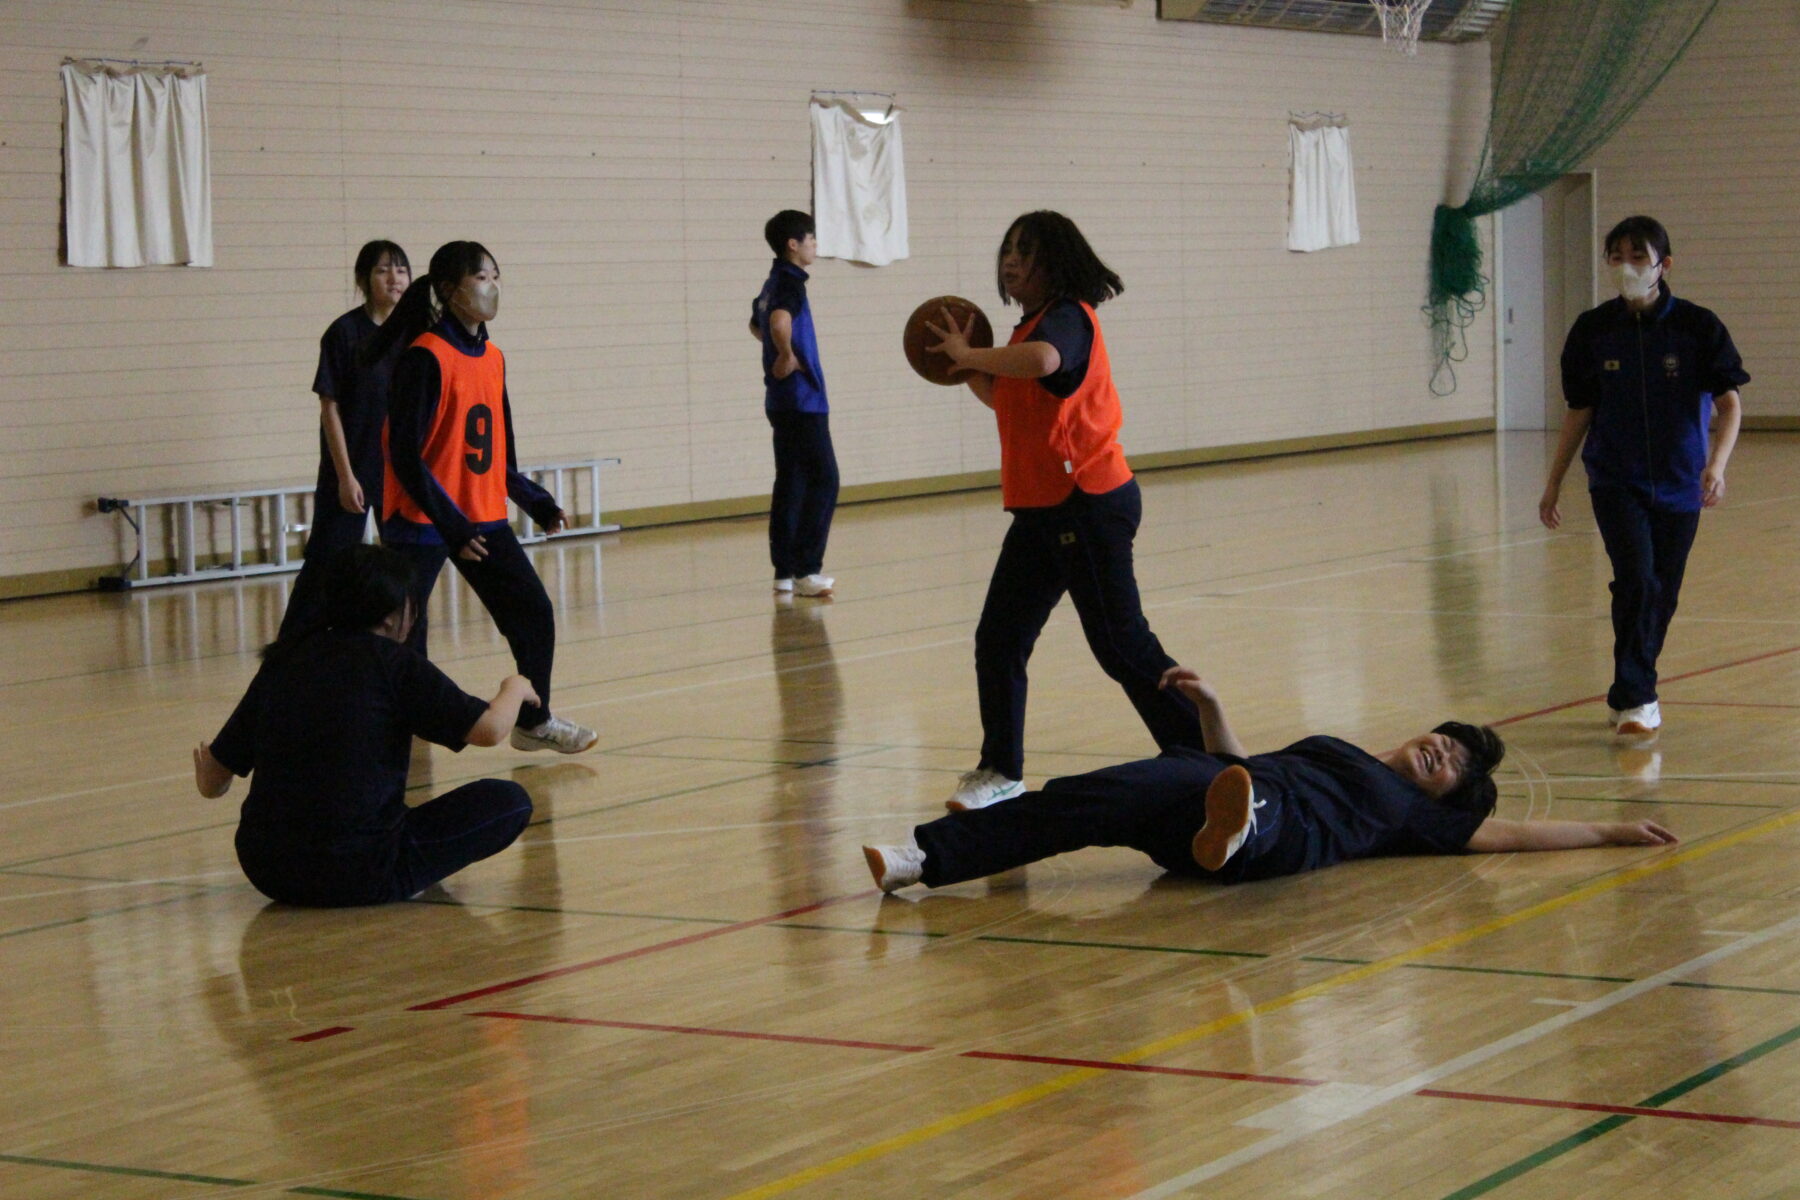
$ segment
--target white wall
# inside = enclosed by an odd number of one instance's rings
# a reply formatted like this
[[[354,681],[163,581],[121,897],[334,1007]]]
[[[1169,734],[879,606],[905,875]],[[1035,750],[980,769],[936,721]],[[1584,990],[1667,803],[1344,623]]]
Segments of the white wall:
[[[766,492],[770,475],[756,349],[743,326],[767,263],[759,227],[775,208],[809,206],[808,91],[814,87],[894,90],[903,105],[914,257],[886,269],[819,263],[812,291],[846,484],[956,475],[998,465],[990,416],[963,393],[917,382],[898,351],[903,318],[919,299],[953,290],[995,311],[992,254],[1007,222],[1029,207],[1068,211],[1128,285],[1102,313],[1126,409],[1125,447],[1138,454],[1491,417],[1494,405],[1491,323],[1479,320],[1455,397],[1432,398],[1421,304],[1433,204],[1462,198],[1486,121],[1487,46],[1426,46],[1410,61],[1370,39],[1157,22],[1151,0],[1125,11],[925,0],[759,0],[755,3],[551,3],[546,0],[209,0],[9,0],[0,10],[0,274],[14,307],[0,370],[0,583],[16,591],[120,560],[115,519],[92,514],[92,497],[310,478],[315,466],[316,405],[308,393],[320,330],[352,301],[348,265],[364,239],[393,236],[422,264],[442,240],[471,237],[493,248],[505,274],[505,310],[492,331],[507,351],[522,459],[622,454],[608,482],[610,509],[692,506]],[[61,113],[56,68],[64,54],[203,59],[210,73],[216,268],[92,272],[58,266]],[[1350,114],[1364,243],[1303,256],[1284,251],[1287,110],[1321,108]]]

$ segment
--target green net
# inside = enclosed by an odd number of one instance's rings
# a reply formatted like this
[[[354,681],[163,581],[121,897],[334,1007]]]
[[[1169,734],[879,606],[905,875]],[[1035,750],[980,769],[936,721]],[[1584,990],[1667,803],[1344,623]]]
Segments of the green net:
[[[1490,122],[1476,178],[1467,201],[1458,208],[1439,204],[1434,217],[1427,316],[1431,326],[1436,363],[1430,386],[1434,394],[1445,395],[1456,390],[1454,364],[1467,357],[1466,329],[1486,302],[1487,286],[1475,221],[1547,186],[1582,163],[1632,113],[1682,55],[1719,0],[1513,0],[1492,78]]]

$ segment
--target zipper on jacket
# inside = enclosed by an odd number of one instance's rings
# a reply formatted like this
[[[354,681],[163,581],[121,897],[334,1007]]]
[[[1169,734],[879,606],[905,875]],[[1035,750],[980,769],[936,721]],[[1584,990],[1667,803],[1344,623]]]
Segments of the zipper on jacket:
[[[1651,504],[1655,505],[1657,498],[1652,441],[1648,408],[1648,393],[1644,343],[1644,314],[1635,312],[1638,340],[1641,417],[1646,455],[1645,465]]]

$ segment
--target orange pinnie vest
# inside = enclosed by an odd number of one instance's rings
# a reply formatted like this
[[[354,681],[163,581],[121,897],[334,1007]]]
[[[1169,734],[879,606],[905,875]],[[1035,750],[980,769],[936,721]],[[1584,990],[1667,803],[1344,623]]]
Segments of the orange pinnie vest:
[[[480,358],[463,354],[438,334],[427,332],[411,343],[432,353],[439,366],[441,389],[435,413],[420,454],[426,472],[470,522],[478,524],[508,520],[507,500],[508,452],[504,409],[505,367],[500,348],[488,341]],[[382,430],[385,460],[384,518],[397,516],[415,523],[430,524],[429,517],[402,488],[392,469],[387,428]]]
[[[1055,396],[1037,380],[996,377],[991,391],[1001,445],[1001,482],[1005,508],[1051,507],[1067,499],[1076,487],[1090,494],[1103,494],[1127,483],[1133,476],[1116,436],[1122,424],[1122,412],[1103,335],[1093,307],[1084,302],[1080,305],[1093,327],[1093,341],[1085,377],[1079,388],[1066,399]],[[1008,345],[1027,340],[1044,316],[1043,312],[1014,330]]]

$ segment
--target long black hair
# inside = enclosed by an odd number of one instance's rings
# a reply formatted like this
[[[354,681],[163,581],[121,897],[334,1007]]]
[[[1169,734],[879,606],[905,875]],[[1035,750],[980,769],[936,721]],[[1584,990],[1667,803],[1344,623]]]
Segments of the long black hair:
[[[449,298],[465,277],[480,272],[484,258],[498,262],[485,247],[474,241],[454,241],[442,245],[432,256],[427,273],[414,279],[386,321],[361,346],[359,356],[364,366],[379,361],[397,346],[407,346],[437,323]]]
[[[374,629],[409,603],[414,574],[411,562],[399,552],[379,545],[359,544],[341,550],[328,561],[323,581],[324,603],[319,616],[266,646],[261,655],[266,659],[279,658],[304,639],[324,629],[354,631]]]
[[[356,286],[366,301],[369,297],[372,273],[385,255],[394,265],[405,268],[410,275],[410,261],[404,249],[392,240],[376,239],[364,244],[356,257],[353,269],[353,278]]]
[[[1062,214],[1048,209],[1021,214],[1008,228],[996,257],[996,283],[1003,303],[1011,303],[1001,268],[1008,244],[1016,239],[1016,248],[1021,257],[1029,260],[1034,270],[1042,270],[1046,286],[1046,299],[1076,299],[1095,306],[1123,293],[1122,279],[1099,259],[1074,222]]]
[[[1444,734],[1462,745],[1468,753],[1468,763],[1460,773],[1456,786],[1437,801],[1452,808],[1484,818],[1491,816],[1497,804],[1497,789],[1491,774],[1504,757],[1506,748],[1502,739],[1491,727],[1448,721],[1436,726],[1432,732]]]

